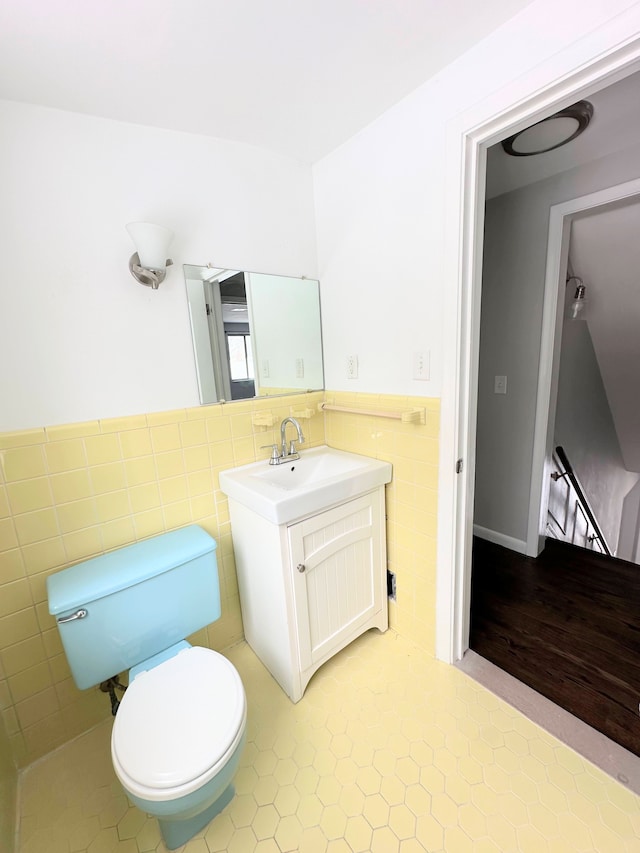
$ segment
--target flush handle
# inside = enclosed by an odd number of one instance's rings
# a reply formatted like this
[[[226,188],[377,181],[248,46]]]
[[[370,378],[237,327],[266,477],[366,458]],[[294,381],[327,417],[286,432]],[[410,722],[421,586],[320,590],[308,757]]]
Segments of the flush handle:
[[[73,614],[69,616],[65,617],[59,617],[56,621],[60,624],[86,618],[89,612],[85,609],[79,609]]]

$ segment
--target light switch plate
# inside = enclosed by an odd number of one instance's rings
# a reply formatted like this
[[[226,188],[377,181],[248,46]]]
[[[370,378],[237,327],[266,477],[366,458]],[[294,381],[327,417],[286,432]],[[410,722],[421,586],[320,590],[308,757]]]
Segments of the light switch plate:
[[[507,394],[507,376],[494,376],[494,394]]]

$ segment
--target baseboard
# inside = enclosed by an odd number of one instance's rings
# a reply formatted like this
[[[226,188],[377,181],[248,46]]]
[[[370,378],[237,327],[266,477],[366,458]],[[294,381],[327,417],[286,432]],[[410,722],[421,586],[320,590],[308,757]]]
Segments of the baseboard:
[[[527,551],[527,544],[524,540],[520,540],[492,530],[473,524],[473,535],[521,554],[526,555]]]

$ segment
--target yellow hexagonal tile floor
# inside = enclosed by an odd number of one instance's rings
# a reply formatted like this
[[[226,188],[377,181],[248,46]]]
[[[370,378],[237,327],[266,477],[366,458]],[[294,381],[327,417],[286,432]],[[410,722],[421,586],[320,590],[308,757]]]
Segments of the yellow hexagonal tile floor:
[[[249,710],[247,743],[237,777],[237,796],[208,827],[181,849],[187,853],[284,853],[288,851],[315,853],[388,853],[490,851],[498,853],[554,853],[560,851],[615,853],[640,852],[640,798],[459,670],[438,662],[391,631],[383,635],[371,630],[317,672],[301,701],[293,706],[245,643],[226,651],[245,683]],[[107,721],[21,773],[19,853],[142,853],[165,850],[155,821],[128,804],[111,768],[109,741],[111,725]]]

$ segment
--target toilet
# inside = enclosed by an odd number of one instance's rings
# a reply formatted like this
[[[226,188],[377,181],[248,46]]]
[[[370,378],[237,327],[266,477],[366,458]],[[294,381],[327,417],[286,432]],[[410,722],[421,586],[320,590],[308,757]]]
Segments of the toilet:
[[[247,710],[245,692],[238,672],[224,656],[207,648],[191,646],[185,638],[221,616],[216,542],[200,526],[192,525],[114,551],[54,573],[47,578],[49,611],[56,619],[65,652],[75,683],[81,690],[92,687],[129,669],[129,684],[115,716],[111,741],[113,768],[129,799],[141,810],[157,817],[167,849],[179,848],[208,824],[234,797],[233,780],[245,740]]]

